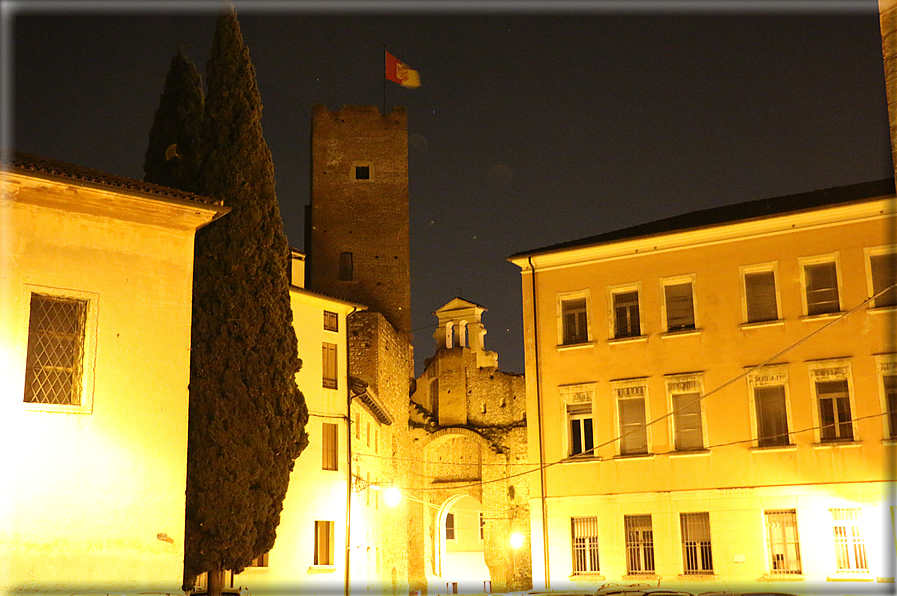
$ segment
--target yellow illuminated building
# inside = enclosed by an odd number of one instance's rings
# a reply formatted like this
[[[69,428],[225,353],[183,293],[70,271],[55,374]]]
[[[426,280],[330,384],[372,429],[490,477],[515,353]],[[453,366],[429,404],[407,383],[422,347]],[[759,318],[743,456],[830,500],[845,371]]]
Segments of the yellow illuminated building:
[[[511,256],[522,271],[530,462],[542,465],[530,482],[534,587],[589,589],[608,582],[690,587],[697,592],[749,584],[770,591],[810,593],[839,582],[835,590],[893,590],[894,534],[894,452],[897,441],[897,359],[893,335],[897,298],[893,234],[895,200],[893,179],[712,209]]]
[[[3,485],[0,491],[0,592],[180,591],[183,568],[184,514],[193,248],[195,230],[229,210],[199,196],[29,156],[4,157],[0,181],[0,440],[3,454]]]

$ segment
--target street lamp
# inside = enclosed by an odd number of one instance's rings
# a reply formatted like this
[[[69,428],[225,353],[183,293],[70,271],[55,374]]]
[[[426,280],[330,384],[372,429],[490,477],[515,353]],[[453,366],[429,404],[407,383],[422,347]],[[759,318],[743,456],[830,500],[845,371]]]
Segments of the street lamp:
[[[517,549],[523,546],[525,541],[525,537],[520,532],[514,532],[510,537],[510,543],[513,548]]]

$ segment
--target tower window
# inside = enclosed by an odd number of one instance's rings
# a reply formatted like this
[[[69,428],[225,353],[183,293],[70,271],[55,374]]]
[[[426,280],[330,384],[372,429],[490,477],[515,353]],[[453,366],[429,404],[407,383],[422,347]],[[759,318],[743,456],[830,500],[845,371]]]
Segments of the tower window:
[[[343,252],[340,254],[339,267],[339,281],[354,281],[354,276],[353,253],[349,252]]]
[[[370,180],[370,166],[364,165],[364,166],[358,164],[355,168],[355,179],[360,180]]]

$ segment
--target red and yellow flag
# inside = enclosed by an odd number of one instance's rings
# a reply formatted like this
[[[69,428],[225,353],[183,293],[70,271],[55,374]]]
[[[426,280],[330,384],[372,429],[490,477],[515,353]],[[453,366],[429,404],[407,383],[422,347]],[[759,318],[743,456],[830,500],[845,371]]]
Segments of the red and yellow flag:
[[[385,53],[386,79],[399,84],[404,87],[411,88],[416,88],[420,86],[420,78],[418,72],[413,70],[386,51]]]

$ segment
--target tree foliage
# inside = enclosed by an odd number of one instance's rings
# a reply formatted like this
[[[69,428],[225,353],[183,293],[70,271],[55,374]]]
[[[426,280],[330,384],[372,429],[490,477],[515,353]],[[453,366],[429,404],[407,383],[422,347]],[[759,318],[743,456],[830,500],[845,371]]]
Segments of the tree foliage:
[[[156,180],[222,200],[232,210],[224,217],[198,231],[195,245],[186,506],[184,590],[193,587],[197,575],[206,571],[220,579],[220,570],[240,571],[273,546],[293,463],[307,444],[307,409],[294,377],[300,365],[292,322],[287,275],[289,252],[275,192],[273,165],[260,123],[262,109],[255,73],[233,9],[219,15],[207,69],[207,87],[200,134],[194,144],[196,96],[193,87],[195,69],[177,54],[173,61],[147,151],[147,176],[160,176]],[[191,183],[183,170],[158,161],[159,149],[171,138],[184,139],[191,150],[181,154],[193,159],[196,189],[178,186]]]
[[[145,156],[144,170],[146,181],[191,192],[198,192],[196,155],[202,131],[204,100],[200,76],[194,64],[188,60],[183,51],[179,50],[172,59],[165,85],[149,136],[149,141]]]

